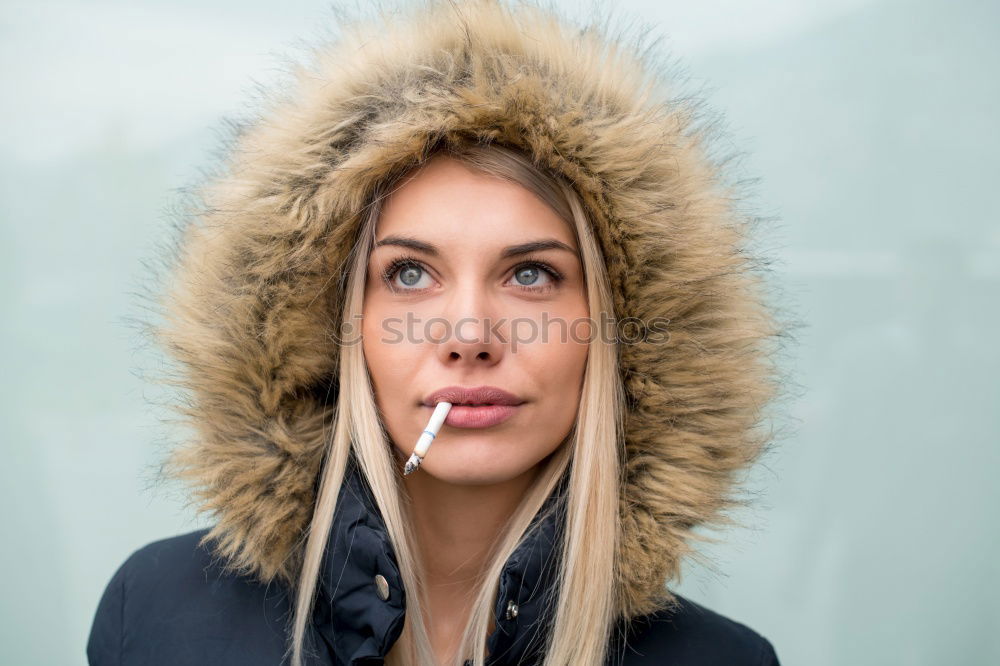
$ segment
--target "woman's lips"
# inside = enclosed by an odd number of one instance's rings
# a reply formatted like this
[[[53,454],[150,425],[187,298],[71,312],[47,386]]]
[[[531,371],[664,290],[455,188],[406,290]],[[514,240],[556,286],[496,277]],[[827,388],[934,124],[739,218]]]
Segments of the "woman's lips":
[[[451,408],[443,424],[459,428],[485,428],[501,423],[509,418],[519,409],[520,405],[484,405],[476,406],[455,404]]]

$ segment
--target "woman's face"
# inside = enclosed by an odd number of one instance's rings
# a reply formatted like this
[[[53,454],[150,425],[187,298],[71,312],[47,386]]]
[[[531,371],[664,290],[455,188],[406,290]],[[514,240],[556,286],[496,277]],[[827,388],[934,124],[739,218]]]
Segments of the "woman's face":
[[[552,209],[520,185],[474,172],[453,158],[439,155],[387,197],[377,228],[375,246],[369,260],[363,311],[363,348],[381,414],[401,460],[408,459],[438,400],[431,394],[446,387],[496,387],[513,395],[518,404],[510,407],[454,406],[417,472],[451,483],[480,485],[504,482],[527,473],[558,448],[573,426],[580,397],[590,332],[583,270],[574,232]]]

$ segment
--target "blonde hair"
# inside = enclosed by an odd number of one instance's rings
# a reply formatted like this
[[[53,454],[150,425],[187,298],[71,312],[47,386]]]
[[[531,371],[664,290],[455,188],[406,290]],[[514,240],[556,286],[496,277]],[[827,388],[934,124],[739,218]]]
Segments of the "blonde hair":
[[[474,603],[454,662],[458,666],[470,658],[475,666],[484,666],[486,640],[493,627],[493,610],[502,569],[567,469],[569,475],[561,543],[556,544],[560,565],[555,577],[559,595],[545,650],[544,666],[601,666],[615,620],[617,565],[615,557],[619,541],[619,492],[623,467],[620,455],[624,399],[615,341],[592,335],[586,362],[581,398],[574,426],[560,447],[549,457],[494,547],[475,589]],[[406,616],[402,633],[385,659],[389,666],[432,666],[435,661],[421,607],[423,585],[418,554],[408,525],[403,484],[388,439],[380,422],[361,344],[342,346],[339,368],[340,392],[298,583],[291,638],[292,666],[301,666],[306,628],[314,603],[319,572],[339,492],[352,448],[382,515],[400,568],[407,599]],[[443,148],[443,152],[480,172],[520,184],[539,196],[574,229],[581,251],[591,322],[614,316],[610,286],[603,258],[578,195],[562,179],[545,174],[520,152],[494,143]],[[367,269],[383,198],[412,170],[379,184],[363,217],[357,243],[348,262],[344,321],[360,322]]]

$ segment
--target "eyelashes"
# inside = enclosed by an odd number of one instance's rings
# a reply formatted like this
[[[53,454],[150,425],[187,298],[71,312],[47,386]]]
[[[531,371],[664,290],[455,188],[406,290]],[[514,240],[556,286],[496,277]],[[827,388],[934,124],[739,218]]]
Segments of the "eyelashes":
[[[555,289],[564,280],[564,276],[556,269],[546,262],[536,259],[528,259],[514,267],[514,274],[526,267],[537,267],[544,271],[551,279],[549,283],[539,286],[515,284],[515,288],[528,292],[541,293]],[[405,255],[394,259],[382,270],[381,277],[388,288],[393,291],[407,291],[420,292],[426,288],[399,287],[393,284],[393,280],[400,269],[409,266],[416,266],[427,273],[427,268],[420,260],[413,256]]]

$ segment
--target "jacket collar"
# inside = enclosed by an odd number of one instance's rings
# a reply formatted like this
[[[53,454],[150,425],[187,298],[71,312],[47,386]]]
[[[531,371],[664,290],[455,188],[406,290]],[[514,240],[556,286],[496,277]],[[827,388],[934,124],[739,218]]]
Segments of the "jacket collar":
[[[406,595],[395,554],[382,518],[368,484],[352,455],[345,473],[320,574],[319,591],[314,618],[316,629],[336,658],[336,663],[353,666],[381,662],[402,633],[406,606]],[[556,559],[564,516],[563,504],[554,507],[556,499],[564,495],[566,483],[565,477],[546,502],[523,541],[510,556],[501,573],[494,613],[497,628],[487,639],[488,665],[531,664],[538,660],[548,634],[552,613],[547,611],[557,600]],[[384,577],[389,594],[383,600],[376,576]]]

